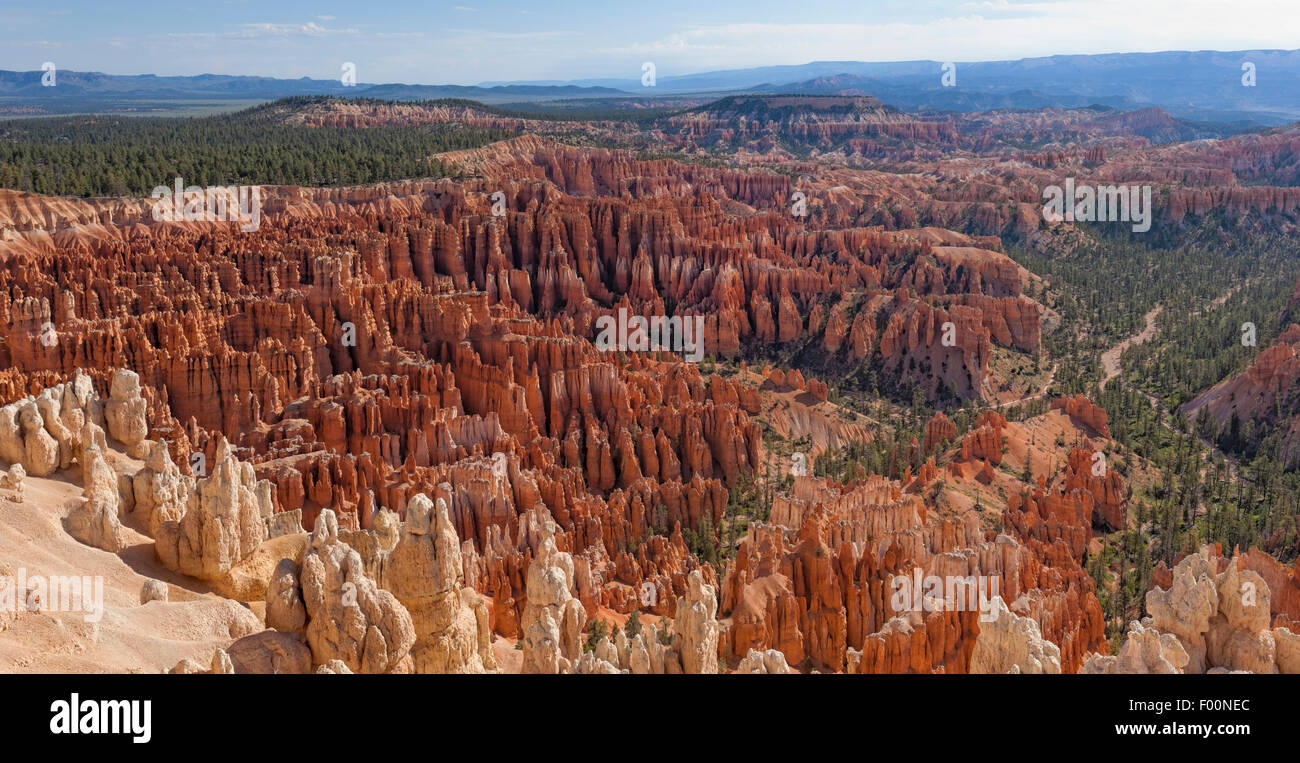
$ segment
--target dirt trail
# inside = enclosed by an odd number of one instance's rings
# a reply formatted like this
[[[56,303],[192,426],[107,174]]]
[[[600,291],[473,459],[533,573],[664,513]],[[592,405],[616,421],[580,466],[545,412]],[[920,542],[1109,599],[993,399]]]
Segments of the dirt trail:
[[[1120,358],[1124,350],[1133,344],[1148,341],[1153,337],[1156,331],[1155,319],[1163,307],[1158,305],[1144,316],[1144,329],[1139,333],[1129,337],[1106,350],[1102,355],[1102,361],[1105,374],[1099,385],[1100,390],[1104,390],[1108,381],[1120,373]],[[1197,440],[1212,453],[1218,453],[1225,458],[1230,477],[1235,480],[1240,478],[1239,463],[1235,457],[1222,451],[1213,443],[1197,434]],[[1240,286],[1238,286],[1212,301],[1204,310],[1213,310],[1224,304]],[[1145,397],[1158,409],[1162,409],[1163,403],[1153,395],[1142,390],[1136,390]],[[1169,421],[1162,417],[1160,424],[1171,431],[1176,431]],[[1191,315],[1199,315],[1203,310],[1197,310]]]
[[[1124,351],[1131,345],[1144,342],[1153,337],[1157,329],[1155,321],[1162,308],[1158,304],[1144,316],[1144,329],[1140,332],[1123,340],[1104,352],[1101,357],[1105,375],[1099,385],[1100,389],[1104,390],[1108,381],[1120,373],[1120,359]]]

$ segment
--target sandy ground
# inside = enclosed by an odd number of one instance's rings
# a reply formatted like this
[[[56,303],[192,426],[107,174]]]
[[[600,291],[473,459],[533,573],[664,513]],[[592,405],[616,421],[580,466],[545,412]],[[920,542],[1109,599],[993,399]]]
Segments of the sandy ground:
[[[29,580],[34,576],[98,576],[102,578],[103,613],[94,623],[94,612],[28,611],[21,601],[0,612],[0,672],[52,673],[75,672],[163,672],[187,657],[207,666],[217,648],[225,648],[234,639],[263,629],[259,617],[245,605],[216,596],[198,582],[167,570],[156,560],[151,539],[141,533],[133,518],[124,518],[129,545],[117,555],[82,544],[65,532],[63,519],[82,497],[76,474],[58,473],[47,478],[27,477],[23,503],[13,503],[13,491],[0,490],[0,585],[13,587],[21,570]],[[169,601],[139,605],[140,590],[149,577],[168,583]],[[131,473],[140,465],[117,450],[107,454],[116,471]]]

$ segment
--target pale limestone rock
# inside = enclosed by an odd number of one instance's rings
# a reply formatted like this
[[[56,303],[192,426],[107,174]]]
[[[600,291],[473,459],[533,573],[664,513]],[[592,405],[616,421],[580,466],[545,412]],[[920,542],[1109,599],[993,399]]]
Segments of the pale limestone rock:
[[[218,444],[215,467],[208,478],[198,480],[188,496],[186,511],[180,519],[161,521],[154,544],[159,559],[170,569],[204,580],[219,580],[237,564],[251,555],[266,538],[266,519],[271,513],[269,482],[256,480],[251,464],[242,463],[235,458],[224,436]]]
[[[1208,664],[1233,670],[1243,670],[1256,673],[1277,673],[1276,650],[1273,634],[1270,629],[1270,592],[1266,583],[1258,573],[1250,570],[1238,571],[1235,558],[1218,577],[1218,614],[1211,619],[1206,639]]]
[[[971,658],[969,672],[973,674],[1012,673],[1035,674],[1057,674],[1061,672],[1059,647],[1042,638],[1038,623],[1030,617],[1023,617],[1013,614],[999,595],[990,600],[990,615],[995,618],[991,621],[981,620],[980,629]]]
[[[586,624],[586,610],[573,594],[573,556],[555,548],[555,524],[547,520],[542,525],[537,555],[529,566],[526,587],[529,596],[519,623],[524,633],[524,673],[570,673],[582,655],[582,629]]]
[[[1147,594],[1148,610],[1152,613],[1148,626],[1174,636],[1189,656],[1184,673],[1277,673],[1291,667],[1291,641],[1279,644],[1279,629],[1270,630],[1270,591],[1264,579],[1252,570],[1238,570],[1238,559],[1231,560],[1221,574],[1217,572],[1217,561],[1212,553],[1213,547],[1207,545],[1175,566],[1170,590],[1155,588]],[[1145,663],[1135,659],[1129,666],[1135,671]],[[1158,660],[1146,660],[1157,667],[1164,668]],[[1099,657],[1099,669],[1108,667]]]
[[[134,475],[132,482],[134,501],[133,513],[147,529],[149,535],[156,538],[162,525],[167,521],[177,522],[184,516],[191,491],[192,479],[182,474],[179,468],[172,460],[165,444],[157,441],[148,442],[148,453],[145,466]]]
[[[84,413],[74,407],[65,412],[62,403],[64,384],[41,391],[35,400],[35,404],[41,415],[46,432],[59,444],[59,469],[68,469],[72,465],[81,427],[85,422]]]
[[[292,635],[274,630],[267,630],[238,639],[227,649],[235,674],[308,674],[312,672],[312,652],[302,641]]]
[[[759,651],[751,648],[746,656],[739,664],[736,672],[743,674],[790,674],[790,668],[783,653],[775,649],[769,649],[765,651]]]
[[[1160,632],[1153,627],[1148,627],[1137,621],[1132,621],[1118,656],[1090,655],[1081,672],[1087,674],[1181,674],[1189,661],[1189,657],[1182,643],[1172,634]]]
[[[1183,645],[1189,656],[1187,673],[1204,673],[1206,669],[1206,635],[1210,628],[1210,621],[1217,611],[1219,604],[1218,588],[1215,583],[1214,563],[1209,557],[1209,546],[1196,553],[1189,555],[1174,567],[1172,586],[1168,589],[1155,588],[1146,593],[1146,607],[1152,618],[1151,625],[1160,631],[1174,634]]]
[[[402,538],[403,532],[401,519],[396,512],[384,507],[376,513],[373,522],[372,529],[378,540],[380,547],[386,550],[392,550]]]
[[[346,664],[339,660],[335,659],[322,664],[315,670],[315,674],[325,674],[348,675],[354,674]]]
[[[619,629],[616,633],[614,639],[615,652],[617,658],[616,663],[623,669],[629,668],[630,647],[630,643],[623,629]]]
[[[94,424],[102,429],[106,424],[103,408],[103,402],[95,392],[93,380],[79,368],[74,371],[73,379],[65,385],[65,390],[70,390],[76,406],[85,413],[86,421]],[[65,393],[65,405],[67,405],[67,398]]]
[[[82,464],[83,482],[83,501],[71,510],[67,517],[66,524],[69,534],[83,543],[114,553],[123,549],[124,538],[119,518],[119,506],[116,475],[104,459],[98,447],[92,445],[85,450],[85,457]]]
[[[400,519],[396,513],[385,508],[375,514],[372,529],[340,530],[340,538],[358,552],[368,575],[378,580],[383,577],[383,567],[387,561],[388,555],[396,546],[402,535]]]
[[[73,459],[80,464],[85,462],[85,449],[93,445],[103,453],[107,453],[109,449],[103,429],[89,420],[83,425],[76,442],[76,452]]]
[[[17,417],[23,444],[23,454],[20,460],[26,471],[33,476],[44,477],[54,472],[60,466],[60,451],[58,441],[45,430],[44,421],[34,402],[29,402],[18,409]]]
[[[598,642],[590,653],[597,659],[607,662],[618,668],[619,662],[617,648],[614,643],[608,638],[602,638]]]
[[[650,671],[654,674],[682,674],[680,657],[672,647],[663,642],[672,642],[676,638],[670,636],[672,623],[665,618],[661,622],[661,627],[649,623],[645,628],[645,645],[649,661]]]
[[[574,576],[573,556],[555,549],[553,523],[547,523],[543,529],[538,554],[529,567],[526,586],[527,600],[521,619],[524,643],[522,673],[569,673],[580,659],[582,650],[581,633],[586,623],[586,612],[580,601],[571,594]]]
[[[1279,672],[1283,674],[1300,674],[1300,634],[1293,633],[1288,627],[1277,627],[1272,630],[1276,648],[1276,661]]]
[[[417,494],[408,504],[404,532],[387,557],[383,567],[382,586],[393,593],[410,614],[417,640],[411,652],[416,673],[481,673],[495,670],[486,606],[474,590],[464,586],[459,539],[449,517],[445,500],[438,498],[436,505],[425,495]]]
[[[274,513],[268,521],[268,539],[306,532],[302,526],[302,509]]]
[[[1212,621],[1210,631],[1207,635],[1207,656],[1208,664],[1229,670],[1268,674],[1277,673],[1275,636],[1270,629],[1255,632],[1233,629],[1222,617],[1217,617]]]
[[[143,584],[140,596],[140,602],[142,605],[154,601],[168,602],[168,588],[166,584],[161,581],[154,579],[149,579]]]
[[[704,583],[702,576],[697,569],[688,574],[686,595],[677,599],[675,628],[677,635],[677,646],[681,657],[683,673],[692,674],[714,674],[718,672],[718,649],[719,627],[716,619],[717,601],[714,588]]]
[[[628,665],[629,672],[635,675],[646,675],[652,673],[649,656],[644,634],[639,634],[631,640],[629,648]]]
[[[119,515],[122,516],[129,514],[134,510],[135,502],[133,481],[131,476],[124,474],[117,474],[117,487],[119,498]]]
[[[234,666],[230,656],[225,650],[218,649],[213,657],[210,670],[211,674],[233,675],[235,672]]]
[[[108,433],[125,446],[129,454],[137,458],[145,456],[142,445],[148,433],[147,414],[147,404],[141,395],[138,373],[125,369],[119,369],[113,375],[110,386],[110,395],[104,406],[104,411]]]
[[[0,407],[0,459],[11,464],[20,464],[24,461],[26,454],[23,437],[23,431],[19,423],[18,414],[20,403],[11,403]]]
[[[187,675],[202,674],[206,672],[200,664],[189,658],[184,658],[175,666],[168,671],[169,674],[180,675]]]
[[[523,647],[524,655],[521,672],[528,674],[545,674],[550,675],[567,672],[571,664],[561,654],[559,629],[549,609],[541,608],[523,628]]]
[[[265,603],[266,607],[266,623],[268,627],[279,631],[301,635],[305,633],[307,614],[300,587],[300,567],[294,560],[286,558],[280,560],[273,572],[267,588]]]
[[[352,672],[373,673],[410,672],[410,651],[415,642],[415,632],[410,615],[393,594],[378,587],[372,578],[366,575],[359,555],[339,539],[337,521],[333,511],[326,509],[319,514],[302,566],[301,587],[307,614],[306,637],[316,666],[334,659],[342,660]]]
[[[21,463],[13,463],[7,472],[0,472],[0,488],[8,489],[15,492],[11,499],[15,503],[22,503],[24,499],[24,481],[26,477],[26,473]]]
[[[1239,570],[1235,558],[1217,578],[1219,601],[1218,612],[1231,628],[1253,632],[1269,629],[1271,592],[1267,584],[1259,574],[1252,570]]]
[[[573,673],[589,675],[617,675],[623,672],[614,664],[597,656],[592,652],[585,652],[578,661]]]

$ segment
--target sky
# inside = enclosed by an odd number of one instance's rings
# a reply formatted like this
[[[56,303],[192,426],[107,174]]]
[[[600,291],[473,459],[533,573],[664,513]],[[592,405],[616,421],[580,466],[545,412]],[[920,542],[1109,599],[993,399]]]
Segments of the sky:
[[[633,0],[459,0],[455,2],[247,0],[208,0],[202,3],[101,0],[16,3],[0,0],[0,69],[31,71],[52,60],[59,69],[120,74],[194,75],[203,73],[337,79],[345,62],[354,63],[359,83],[477,84],[481,82],[613,78],[640,79],[642,62],[654,61],[658,77],[726,69],[827,60],[888,61],[912,60],[961,61],[1004,60],[1046,55],[1175,50],[1295,49],[1300,46],[1299,0],[833,0],[657,0],[652,2]]]

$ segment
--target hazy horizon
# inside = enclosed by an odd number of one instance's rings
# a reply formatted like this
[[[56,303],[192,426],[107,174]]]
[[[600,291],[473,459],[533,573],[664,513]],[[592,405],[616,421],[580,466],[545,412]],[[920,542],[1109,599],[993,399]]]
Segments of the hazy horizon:
[[[225,0],[203,14],[186,7],[150,6],[148,16],[133,18],[87,2],[67,2],[51,8],[0,2],[8,26],[0,43],[0,70],[35,71],[50,60],[60,69],[122,75],[193,76],[203,74],[336,80],[345,61],[355,63],[357,82],[468,85],[505,81],[556,81],[640,78],[642,61],[655,61],[658,78],[713,71],[828,61],[1011,61],[1039,56],[1184,51],[1293,50],[1300,39],[1300,15],[1280,0],[1245,0],[1226,12],[1212,0],[1154,0],[1137,7],[1125,0],[975,0],[943,0],[803,3],[723,1],[706,6],[678,1],[616,7],[585,0],[555,10],[516,0],[371,6],[342,2],[309,3],[291,0],[271,9],[241,0]]]

